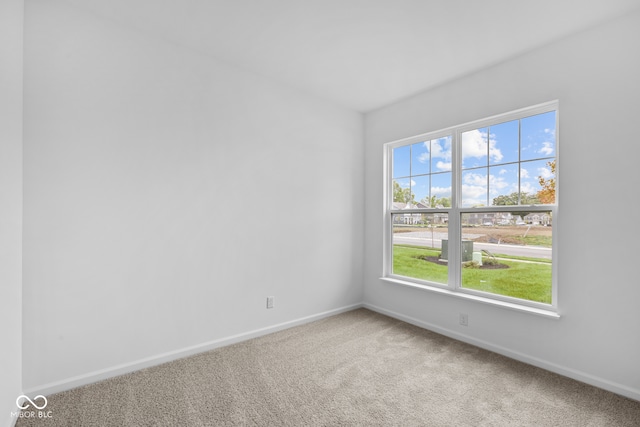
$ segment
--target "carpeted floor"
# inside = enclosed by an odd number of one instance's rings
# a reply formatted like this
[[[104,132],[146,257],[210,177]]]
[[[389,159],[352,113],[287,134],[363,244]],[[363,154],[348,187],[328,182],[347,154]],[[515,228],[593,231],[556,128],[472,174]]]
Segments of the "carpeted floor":
[[[640,426],[640,403],[442,336],[364,309],[353,311],[248,341],[50,396],[47,409],[52,415],[47,419],[19,419],[17,426],[389,426]]]

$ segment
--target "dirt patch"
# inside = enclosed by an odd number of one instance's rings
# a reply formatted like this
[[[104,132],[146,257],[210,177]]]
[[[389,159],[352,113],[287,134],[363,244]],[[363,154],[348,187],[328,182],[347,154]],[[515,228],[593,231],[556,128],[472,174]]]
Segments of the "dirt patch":
[[[394,227],[393,232],[394,234],[403,233],[407,233],[412,232],[419,231],[421,232],[426,230],[422,228],[402,228]]]
[[[529,239],[534,238],[543,238],[547,237],[550,239],[552,235],[552,228],[543,226],[497,226],[493,227],[485,227],[463,228],[463,234],[468,230],[473,230],[473,234],[479,234],[482,236],[470,240],[480,243],[489,243],[506,244],[521,245],[526,243],[525,236]]]
[[[483,243],[511,244],[514,245],[523,245],[522,238],[517,238],[513,236],[500,234],[487,234],[476,238],[472,239],[474,242]]]

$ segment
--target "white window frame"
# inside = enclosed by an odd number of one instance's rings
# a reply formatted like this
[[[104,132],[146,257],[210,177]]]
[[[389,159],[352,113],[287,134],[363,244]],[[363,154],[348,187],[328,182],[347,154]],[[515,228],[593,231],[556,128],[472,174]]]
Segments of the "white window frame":
[[[558,254],[557,233],[555,228],[558,223],[559,177],[559,101],[553,101],[493,116],[467,123],[390,142],[384,144],[384,187],[383,272],[381,279],[387,282],[413,287],[444,294],[559,319],[558,306],[557,277]],[[556,171],[555,204],[470,207],[460,207],[462,169],[461,136],[463,132],[552,111],[556,112],[556,140],[555,149]],[[461,233],[461,214],[469,213],[504,212],[506,208],[511,212],[552,212],[554,227],[552,235],[552,303],[548,304],[480,291],[462,287],[462,265],[460,261]],[[449,136],[452,138],[452,190],[450,208],[422,208],[397,210],[393,210],[393,149],[399,147],[425,141],[438,139]],[[448,213],[448,242],[459,242],[455,244],[449,244],[448,253],[449,260],[448,275],[448,283],[444,284],[393,274],[393,232],[392,215],[401,213]]]

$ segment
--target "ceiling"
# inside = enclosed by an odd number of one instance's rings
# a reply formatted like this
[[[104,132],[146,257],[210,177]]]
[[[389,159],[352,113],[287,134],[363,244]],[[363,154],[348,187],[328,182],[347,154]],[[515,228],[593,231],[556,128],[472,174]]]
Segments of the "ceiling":
[[[368,112],[416,93],[500,62],[532,49],[640,8],[639,0],[280,0],[65,0],[78,7],[193,49],[234,66],[254,72],[359,111]]]

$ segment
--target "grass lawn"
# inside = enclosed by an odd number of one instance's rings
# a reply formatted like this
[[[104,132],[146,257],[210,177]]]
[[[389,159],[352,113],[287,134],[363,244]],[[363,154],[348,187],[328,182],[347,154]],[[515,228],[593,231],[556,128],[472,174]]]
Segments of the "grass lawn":
[[[420,247],[398,245],[394,245],[393,250],[393,273],[399,275],[421,279],[443,284],[447,284],[448,280],[448,266],[444,265],[440,265],[420,259],[419,256],[438,256],[440,253],[440,249],[432,249]]]
[[[514,260],[500,260],[500,263],[509,266],[509,268],[495,269],[462,268],[462,283],[464,288],[472,289],[533,301],[545,303],[551,303],[551,263],[531,263]],[[394,274],[446,284],[448,279],[448,266],[441,265],[419,258],[426,256],[437,256],[441,250],[413,246],[393,245],[393,270]]]

